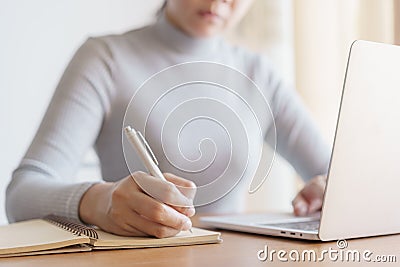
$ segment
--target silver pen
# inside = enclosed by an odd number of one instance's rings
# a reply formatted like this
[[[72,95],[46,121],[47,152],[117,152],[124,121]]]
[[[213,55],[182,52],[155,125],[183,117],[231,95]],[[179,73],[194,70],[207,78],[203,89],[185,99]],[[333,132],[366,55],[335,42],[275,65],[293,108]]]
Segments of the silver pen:
[[[134,146],[147,169],[151,175],[160,179],[164,181],[167,181],[158,167],[158,162],[155,156],[150,147],[143,136],[140,132],[135,130],[130,126],[126,126],[124,129],[126,136],[131,144],[133,146]],[[188,230],[192,233],[192,229]]]

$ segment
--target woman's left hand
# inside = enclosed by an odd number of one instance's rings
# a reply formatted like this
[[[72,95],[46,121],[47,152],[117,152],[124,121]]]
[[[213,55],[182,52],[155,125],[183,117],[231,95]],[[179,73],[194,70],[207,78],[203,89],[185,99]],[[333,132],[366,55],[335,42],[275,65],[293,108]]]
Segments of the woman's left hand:
[[[309,181],[304,187],[297,195],[292,202],[292,204],[295,215],[300,216],[307,215],[320,210],[322,206],[322,202],[324,194],[326,183],[326,176],[320,176],[316,176]]]

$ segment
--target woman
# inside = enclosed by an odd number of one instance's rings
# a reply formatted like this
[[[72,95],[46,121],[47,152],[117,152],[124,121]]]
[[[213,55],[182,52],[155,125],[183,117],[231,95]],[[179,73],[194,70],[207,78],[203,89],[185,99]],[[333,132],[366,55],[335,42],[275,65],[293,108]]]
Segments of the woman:
[[[227,44],[218,36],[241,19],[253,0],[168,0],[155,24],[119,35],[91,38],[85,42],[72,59],[59,84],[40,127],[28,151],[15,171],[7,190],[7,216],[11,222],[44,216],[51,213],[80,220],[85,223],[96,225],[107,231],[121,235],[134,236],[152,235],[159,237],[171,236],[191,227],[190,217],[195,213],[194,207],[183,208],[162,204],[146,194],[135,181],[142,180],[152,181],[153,185],[180,203],[188,200],[173,184],[188,187],[194,187],[193,182],[171,174],[165,174],[168,184],[142,172],[132,172],[133,179],[126,167],[121,146],[121,130],[124,112],[134,90],[153,74],[175,64],[197,60],[213,61],[229,65],[236,68],[251,78],[271,96],[278,137],[277,151],[285,157],[308,182],[293,202],[295,214],[303,215],[320,209],[330,153],[294,91],[284,88],[267,61],[259,56]],[[81,158],[90,146],[95,147],[100,160],[104,183],[65,183],[76,172]],[[227,212],[238,212],[245,192],[239,187],[225,197],[198,211]]]

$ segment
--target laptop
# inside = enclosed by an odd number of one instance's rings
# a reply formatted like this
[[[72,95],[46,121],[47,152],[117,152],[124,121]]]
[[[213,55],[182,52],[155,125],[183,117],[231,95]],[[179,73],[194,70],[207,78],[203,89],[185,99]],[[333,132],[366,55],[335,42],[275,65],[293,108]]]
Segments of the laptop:
[[[296,217],[291,214],[246,214],[227,216],[212,216],[200,218],[200,222],[206,226],[252,233],[312,240],[329,241],[400,233],[400,213],[398,209],[400,201],[400,46],[358,40],[353,43],[350,50],[345,77],[331,158],[328,172],[327,183],[321,212],[310,217]]]

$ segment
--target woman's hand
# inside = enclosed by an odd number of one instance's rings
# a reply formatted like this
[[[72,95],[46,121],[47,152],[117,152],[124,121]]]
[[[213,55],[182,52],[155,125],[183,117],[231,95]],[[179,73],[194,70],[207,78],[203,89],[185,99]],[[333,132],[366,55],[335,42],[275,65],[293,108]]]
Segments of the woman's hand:
[[[326,183],[326,176],[316,176],[311,179],[297,195],[292,202],[293,207],[295,215],[300,216],[308,215],[321,209]]]
[[[193,182],[184,179],[171,174],[163,174],[168,182],[159,179],[142,172],[134,172],[133,177],[129,176],[115,183],[103,183],[92,186],[83,196],[80,204],[79,213],[81,220],[86,223],[95,225],[108,232],[120,235],[129,236],[145,236],[150,235],[160,238],[174,236],[182,230],[189,230],[192,226],[190,218],[195,212],[193,205],[193,200],[196,188]],[[153,192],[153,188],[158,199],[162,199],[167,203],[173,203],[175,206],[165,204],[148,195],[136,182],[137,180],[143,188],[142,180]]]

